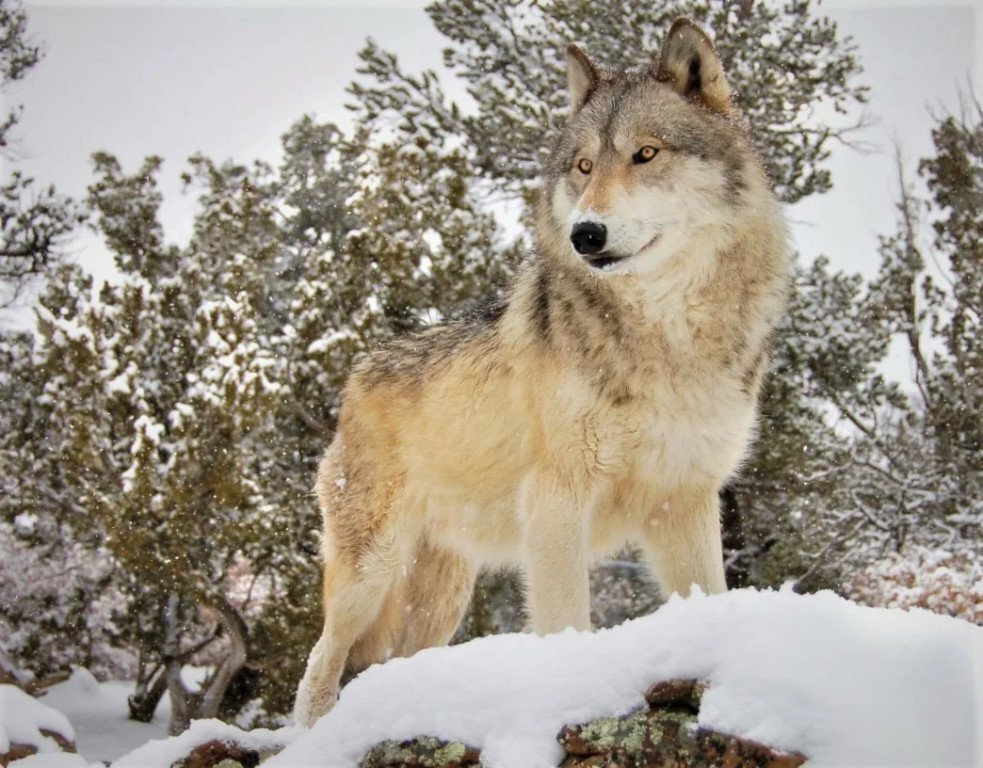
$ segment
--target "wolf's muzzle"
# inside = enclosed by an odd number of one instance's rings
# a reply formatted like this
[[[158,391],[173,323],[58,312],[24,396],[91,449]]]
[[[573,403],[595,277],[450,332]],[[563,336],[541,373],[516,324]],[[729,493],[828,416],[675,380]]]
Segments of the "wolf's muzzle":
[[[588,221],[576,224],[572,230],[570,238],[575,250],[582,255],[593,255],[601,252],[606,244],[606,228],[603,224]]]

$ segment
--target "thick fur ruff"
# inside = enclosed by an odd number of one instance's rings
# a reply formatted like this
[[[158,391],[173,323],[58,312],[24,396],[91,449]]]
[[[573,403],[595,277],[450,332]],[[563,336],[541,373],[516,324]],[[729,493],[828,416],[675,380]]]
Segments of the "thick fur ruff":
[[[450,640],[467,605],[477,570],[487,566],[518,566],[525,576],[532,627],[538,633],[589,628],[588,568],[594,559],[630,543],[640,546],[663,592],[686,594],[694,583],[708,593],[725,590],[717,493],[744,458],[754,434],[757,393],[768,362],[768,339],[784,307],[788,269],[786,234],[780,211],[729,97],[729,90],[709,39],[690,22],[674,23],[657,65],[621,75],[604,75],[575,47],[567,58],[572,115],[546,166],[537,217],[537,257],[522,268],[506,300],[470,317],[425,330],[369,356],[356,367],[345,389],[337,433],[319,469],[315,490],[324,516],[324,633],[312,651],[296,702],[295,719],[308,725],[333,706],[343,673]],[[571,243],[571,233],[587,221],[608,233],[604,251],[580,255]]]

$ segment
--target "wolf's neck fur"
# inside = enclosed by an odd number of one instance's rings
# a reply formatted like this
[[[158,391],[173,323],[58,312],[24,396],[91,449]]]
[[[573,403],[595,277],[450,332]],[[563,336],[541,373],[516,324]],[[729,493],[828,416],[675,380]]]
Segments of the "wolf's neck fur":
[[[781,306],[785,254],[782,228],[776,230],[777,210],[773,204],[758,208],[759,216],[745,218],[741,229],[725,226],[698,233],[651,274],[606,274],[589,271],[570,257],[569,247],[551,227],[537,232],[538,260],[526,268],[517,284],[512,306],[529,325],[537,341],[573,362],[613,404],[622,404],[640,396],[645,385],[659,379],[673,386],[685,386],[685,379],[706,369],[733,370],[735,379],[752,380],[763,362],[772,309]]]

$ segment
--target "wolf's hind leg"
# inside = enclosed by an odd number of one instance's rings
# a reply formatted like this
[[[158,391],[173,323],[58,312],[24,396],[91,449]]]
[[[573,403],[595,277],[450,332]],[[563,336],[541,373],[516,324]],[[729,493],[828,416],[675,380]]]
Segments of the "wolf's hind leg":
[[[383,662],[394,656],[399,655],[398,651],[405,618],[405,604],[404,585],[397,581],[389,590],[375,619],[355,642],[349,652],[340,684],[342,688],[353,678],[373,664]]]
[[[715,488],[705,487],[674,492],[663,505],[652,513],[645,528],[641,543],[663,596],[667,597],[674,592],[686,597],[694,583],[708,595],[726,591],[723,563],[718,497]]]
[[[443,645],[449,642],[461,621],[470,599],[475,578],[474,569],[467,559],[448,549],[424,541],[419,546],[408,574],[404,590],[404,628],[397,652],[401,656],[409,656],[424,648]]]
[[[311,651],[304,676],[298,688],[294,710],[294,719],[299,725],[310,726],[334,706],[346,660],[355,641],[364,634],[380,613],[393,583],[392,558],[384,557],[363,558],[356,568],[338,558],[325,563],[323,602],[325,619],[322,635]]]

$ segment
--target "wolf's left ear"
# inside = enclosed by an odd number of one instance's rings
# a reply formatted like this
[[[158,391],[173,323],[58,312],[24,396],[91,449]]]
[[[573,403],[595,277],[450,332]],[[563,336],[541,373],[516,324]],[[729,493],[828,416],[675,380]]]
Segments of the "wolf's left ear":
[[[581,49],[574,44],[568,44],[566,51],[567,77],[570,106],[571,112],[575,112],[585,103],[600,81],[600,72]]]
[[[663,44],[660,59],[655,70],[656,79],[668,83],[685,98],[701,103],[710,109],[729,116],[734,116],[737,112],[731,101],[730,90],[723,72],[722,66],[709,37],[698,25],[686,18],[678,18],[671,26]]]

